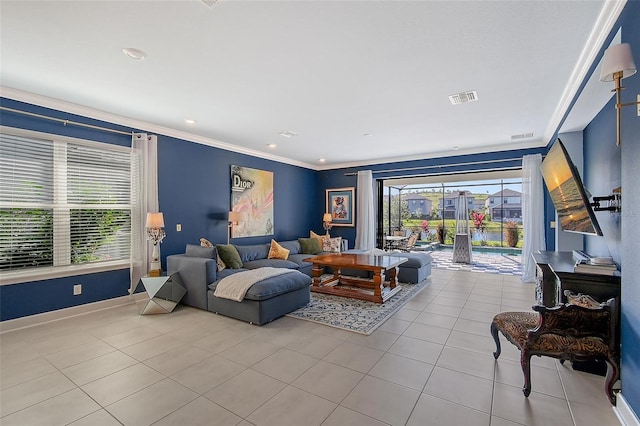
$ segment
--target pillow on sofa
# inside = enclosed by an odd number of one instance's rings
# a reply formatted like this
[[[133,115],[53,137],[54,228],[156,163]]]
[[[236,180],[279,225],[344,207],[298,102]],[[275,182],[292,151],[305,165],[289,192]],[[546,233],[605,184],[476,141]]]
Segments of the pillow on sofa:
[[[200,245],[203,247],[214,247],[212,243],[208,240],[204,238],[200,238]]]
[[[216,253],[216,259],[217,271],[219,272],[227,268],[226,264],[225,263],[220,257],[219,253]]]
[[[211,247],[202,247],[198,245],[190,244],[186,245],[185,255],[189,257],[195,257],[208,258],[212,259],[216,257],[216,252],[215,248]]]
[[[320,245],[321,248],[322,246],[322,241],[324,237],[323,235],[319,235],[312,231],[310,231],[310,238],[314,238],[317,239]]]
[[[337,237],[331,238],[324,237],[323,239],[322,237],[322,250],[326,252],[336,253],[340,253],[341,249],[341,237]]]
[[[233,269],[237,269],[242,268],[243,264],[241,260],[240,256],[236,248],[232,245],[228,245],[218,244],[216,247],[220,256],[221,260],[223,261],[227,268]]]
[[[282,246],[272,239],[271,241],[270,248],[268,256],[268,259],[276,259],[287,260],[290,251]]]
[[[314,238],[299,238],[298,240],[301,246],[301,253],[306,254],[312,254],[314,255],[322,252],[322,247],[318,239]]]

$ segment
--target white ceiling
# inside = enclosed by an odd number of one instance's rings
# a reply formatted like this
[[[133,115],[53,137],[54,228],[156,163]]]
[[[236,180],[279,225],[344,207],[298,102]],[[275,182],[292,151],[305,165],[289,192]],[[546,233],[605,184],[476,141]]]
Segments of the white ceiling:
[[[143,130],[160,130],[203,143],[225,147],[234,146],[240,151],[317,169],[394,160],[543,146],[551,139],[624,3],[597,1],[257,1],[220,0],[211,7],[198,0],[166,1],[4,1],[0,1],[1,27],[1,80],[4,97],[26,92],[90,108],[88,115],[143,122]],[[572,130],[584,126],[607,100],[581,100],[589,111],[570,118]],[[476,89],[479,101],[452,106],[447,95]],[[141,49],[149,55],[142,61],[133,61],[121,52],[126,47]],[[534,137],[513,141],[511,135],[533,133]],[[299,135],[288,139],[278,133],[291,130]],[[596,91],[608,93],[611,88],[600,82]],[[188,118],[198,120],[193,126],[183,122]]]

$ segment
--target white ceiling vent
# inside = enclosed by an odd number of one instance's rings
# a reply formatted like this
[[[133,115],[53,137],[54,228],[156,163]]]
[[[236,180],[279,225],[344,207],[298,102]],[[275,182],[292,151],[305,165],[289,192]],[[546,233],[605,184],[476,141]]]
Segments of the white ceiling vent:
[[[212,7],[218,3],[218,0],[202,0],[200,1],[209,7]]]
[[[286,131],[280,132],[279,135],[287,138],[291,138],[299,135],[298,134],[298,133],[288,130]]]
[[[534,135],[534,133],[530,132],[531,133],[527,133],[512,135],[511,138],[513,140],[524,139],[533,137]]]
[[[478,100],[477,92],[475,91],[470,91],[458,93],[457,94],[449,95],[449,99],[452,105],[456,105],[474,101]]]

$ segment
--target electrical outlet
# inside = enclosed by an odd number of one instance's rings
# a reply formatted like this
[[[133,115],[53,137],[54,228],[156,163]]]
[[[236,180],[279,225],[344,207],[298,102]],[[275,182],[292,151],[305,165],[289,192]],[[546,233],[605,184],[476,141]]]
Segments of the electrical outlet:
[[[550,228],[552,229],[556,228],[556,223],[555,221],[551,221],[550,224]]]
[[[176,224],[176,232],[181,232],[182,228],[181,224]]]
[[[82,294],[82,286],[81,284],[77,284],[73,286],[73,295],[78,295]]]

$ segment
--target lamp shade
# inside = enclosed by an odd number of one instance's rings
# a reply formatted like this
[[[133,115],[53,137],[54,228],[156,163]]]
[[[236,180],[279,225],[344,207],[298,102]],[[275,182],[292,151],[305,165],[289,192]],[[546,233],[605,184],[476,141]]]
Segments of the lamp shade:
[[[633,58],[630,46],[627,42],[611,46],[605,51],[601,70],[600,81],[605,82],[614,81],[614,74],[618,72],[622,72],[622,78],[628,77],[636,73],[637,70]]]
[[[241,212],[231,211],[230,210],[228,217],[229,222],[235,222],[233,223],[240,222],[243,220],[243,215]]]
[[[330,222],[332,221],[332,217],[330,213],[325,213],[323,216],[323,222]]]
[[[163,213],[157,212],[159,213],[147,213],[146,224],[146,228],[162,228],[166,225],[164,225]]]

